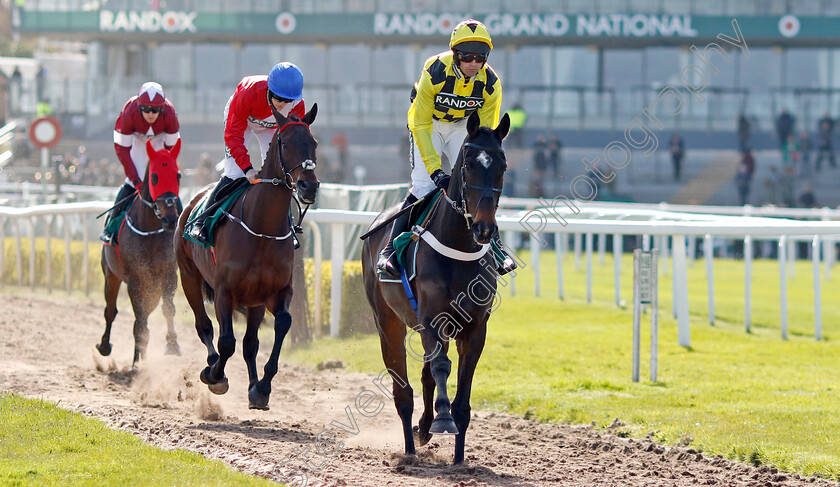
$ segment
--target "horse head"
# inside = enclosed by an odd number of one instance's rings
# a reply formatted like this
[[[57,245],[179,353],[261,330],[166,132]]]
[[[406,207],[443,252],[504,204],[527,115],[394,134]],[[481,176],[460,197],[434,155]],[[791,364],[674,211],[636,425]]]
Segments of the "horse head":
[[[271,142],[263,169],[270,168],[271,172],[284,178],[286,187],[297,192],[301,202],[308,204],[314,203],[318,188],[320,184],[314,171],[316,167],[316,154],[317,142],[312,135],[309,126],[315,120],[317,113],[317,104],[313,104],[312,108],[300,119],[293,116],[289,118],[285,117],[272,107],[273,113],[279,127]]]
[[[180,137],[171,149],[154,150],[150,140],[146,144],[147,153],[149,157],[148,175],[145,181],[155,214],[161,221],[163,228],[168,232],[174,231],[182,208],[179,196],[179,190],[180,174],[177,162],[177,158],[181,147]],[[144,197],[145,192],[140,197]]]
[[[448,193],[452,195],[453,199],[463,212],[475,240],[480,244],[487,244],[498,230],[495,215],[502,189],[504,174],[507,168],[505,154],[502,148],[502,140],[507,136],[510,126],[509,116],[505,114],[501,119],[496,129],[481,127],[479,115],[474,112],[469,118],[467,124],[467,136],[461,148],[452,176]]]

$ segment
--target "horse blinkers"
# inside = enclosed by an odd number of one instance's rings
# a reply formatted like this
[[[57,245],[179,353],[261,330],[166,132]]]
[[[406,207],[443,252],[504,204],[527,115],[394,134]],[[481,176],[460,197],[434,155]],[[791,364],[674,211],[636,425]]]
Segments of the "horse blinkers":
[[[461,168],[461,191],[465,214],[469,227],[479,245],[489,243],[493,236],[498,230],[495,213],[502,190],[500,181],[487,181],[487,176],[492,176],[496,179],[502,179],[505,167],[497,176],[490,169],[494,166],[492,157],[489,153],[498,152],[504,158],[504,151],[500,148],[492,148],[470,143],[464,143],[464,148],[470,147],[481,151],[477,157],[472,159],[488,170],[478,173],[486,179],[478,184],[468,184],[467,179],[468,170],[465,156]],[[471,205],[468,190],[481,191],[476,204]]]

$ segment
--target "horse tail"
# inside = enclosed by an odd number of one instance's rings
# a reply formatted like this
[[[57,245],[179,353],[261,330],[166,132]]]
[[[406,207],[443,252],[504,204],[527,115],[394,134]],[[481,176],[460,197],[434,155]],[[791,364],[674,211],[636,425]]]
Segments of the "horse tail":
[[[215,292],[213,288],[209,284],[205,279],[202,287],[205,300],[210,303],[214,303],[215,296]],[[240,305],[234,310],[247,317],[247,308]]]
[[[212,303],[214,303],[215,293],[213,289],[205,279],[202,287],[204,295],[205,301]]]

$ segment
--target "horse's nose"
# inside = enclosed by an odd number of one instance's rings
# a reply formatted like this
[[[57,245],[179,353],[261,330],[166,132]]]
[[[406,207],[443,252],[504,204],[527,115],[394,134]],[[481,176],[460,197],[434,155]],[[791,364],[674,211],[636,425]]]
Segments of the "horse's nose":
[[[473,232],[475,240],[480,244],[484,244],[489,243],[492,237],[496,231],[497,226],[492,223],[482,221],[478,221],[472,225],[471,230]]]
[[[177,217],[167,217],[162,220],[162,226],[165,232],[170,232],[174,231],[177,225]]]
[[[297,183],[298,190],[302,200],[306,203],[311,203],[315,201],[316,193],[319,186],[319,181],[299,180]]]

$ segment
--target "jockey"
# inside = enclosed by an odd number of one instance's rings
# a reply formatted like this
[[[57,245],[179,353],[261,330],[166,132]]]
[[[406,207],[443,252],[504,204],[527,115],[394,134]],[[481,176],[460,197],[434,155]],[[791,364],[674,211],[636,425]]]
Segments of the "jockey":
[[[498,123],[502,94],[501,81],[487,62],[493,44],[487,28],[479,21],[470,19],[456,25],[451,35],[449,50],[426,59],[419,81],[415,84],[411,94],[412,102],[408,112],[408,128],[410,132],[412,187],[402,206],[406,207],[436,188],[447,189],[452,171],[462,144],[467,135],[467,118],[477,110],[481,125],[495,128]],[[399,269],[393,245],[394,238],[407,229],[409,215],[407,211],[395,220],[388,243],[381,252],[377,264],[378,271],[395,278],[399,277]],[[506,274],[517,266],[508,256],[498,270],[500,275]],[[445,153],[449,161],[448,172],[442,166],[440,153]],[[464,109],[452,108],[465,105],[476,107]]]
[[[252,183],[259,177],[257,171],[252,165],[246,146],[252,133],[257,139],[260,147],[260,163],[264,161],[271,141],[278,128],[271,107],[286,117],[293,115],[301,119],[305,114],[305,104],[302,96],[303,76],[297,65],[287,62],[282,62],[275,65],[270,71],[268,76],[262,75],[249,76],[242,79],[227,104],[224,111],[225,125],[224,137],[225,147],[224,174],[209,197],[205,208],[210,208],[216,201],[222,189],[235,180],[245,177]],[[209,236],[205,224],[206,213],[195,222],[190,237],[207,244]]]
[[[116,122],[114,129],[114,143],[116,154],[123,167],[126,176],[125,183],[118,192],[115,205],[109,213],[108,221],[113,220],[123,211],[131,200],[130,196],[140,191],[148,160],[145,142],[150,139],[155,150],[173,147],[180,137],[178,116],[171,102],[166,99],[162,86],[156,82],[147,82],[142,85],[138,95],[129,99],[124,106]],[[107,229],[107,220],[106,226],[99,238],[106,243],[111,243],[112,235]]]

